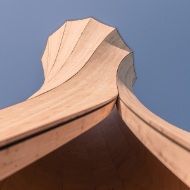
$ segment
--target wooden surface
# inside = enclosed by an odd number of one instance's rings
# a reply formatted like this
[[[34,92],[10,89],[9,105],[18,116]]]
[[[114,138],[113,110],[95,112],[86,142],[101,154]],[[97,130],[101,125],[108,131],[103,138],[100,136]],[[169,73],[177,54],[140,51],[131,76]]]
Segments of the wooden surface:
[[[117,82],[119,93],[119,97],[117,102],[117,106],[119,110],[120,114],[122,118],[130,129],[137,137],[157,158],[177,176],[185,183],[190,187],[190,134],[168,123],[157,116],[150,111],[145,107],[142,104],[135,96],[132,92],[132,85],[135,78],[132,53],[131,53],[122,61],[118,69],[117,78]]]
[[[190,134],[168,123],[152,113],[141,104],[132,92],[132,86],[136,77],[133,64],[133,53],[124,42],[115,28],[103,24],[91,17],[83,20],[73,21],[68,21],[49,37],[42,58],[45,79],[41,88],[27,100],[16,105],[0,110],[0,180],[4,180],[0,184],[2,190],[20,189],[21,185],[23,189],[76,189],[149,189],[179,189],[186,190],[190,184]],[[116,111],[112,112],[116,100],[121,119]],[[104,121],[94,127],[98,123],[107,116]],[[28,167],[19,172],[14,173],[27,166]],[[122,122],[121,117],[126,124]]]
[[[184,184],[146,149],[142,144],[132,133],[121,119],[116,110],[103,121],[91,129],[52,153],[13,175],[0,183],[0,190],[18,190],[22,189],[33,190],[85,190],[168,190],[188,190],[189,188]]]
[[[87,130],[106,117],[112,110],[118,95],[116,80],[116,74],[118,66],[122,59],[131,52],[121,38],[116,29],[103,24],[91,18],[75,21],[68,21],[53,34],[49,38],[42,59],[45,79],[44,84],[39,91],[35,93],[32,97],[25,101],[2,110],[0,110],[0,165],[0,180],[10,175],[46,155]]]
[[[120,37],[116,30],[113,28],[105,25],[91,18],[80,21],[72,21],[68,22],[50,37],[47,44],[49,53],[45,50],[42,60],[44,61],[46,55],[47,60],[43,62],[45,75],[46,76],[43,87],[29,99],[23,102],[0,111],[0,121],[1,125],[0,130],[0,146],[4,146],[47,129],[57,124],[66,122],[105,105],[113,100],[116,100],[118,93],[116,83],[116,73],[119,64],[124,57],[129,54],[129,50]],[[69,53],[62,51],[66,48],[60,44],[58,49],[58,42],[63,41],[67,44],[64,40],[64,34],[71,40],[67,45],[71,44],[72,53],[68,56]],[[78,28],[78,22],[83,23],[82,26],[83,31],[80,37],[78,33],[76,33],[78,41],[73,39],[73,35],[75,35],[76,27]],[[58,68],[57,73],[52,79],[50,75],[53,68]],[[67,26],[71,31],[71,38],[68,37]],[[46,85],[46,82],[51,78],[51,84]],[[73,47],[72,40],[73,40],[78,43]],[[51,41],[52,38],[59,39],[58,41]],[[67,60],[64,64],[61,60]],[[64,33],[61,38],[60,33]],[[89,40],[91,41],[85,44]],[[60,32],[60,30],[65,32]]]
[[[50,130],[23,140],[11,145],[5,147],[0,150],[0,180],[5,178],[16,172],[44,156],[63,145],[83,133],[103,119],[111,112],[114,106],[115,102],[114,100],[108,104],[104,106],[100,109],[94,111],[67,123],[61,124],[58,126],[56,126]]]

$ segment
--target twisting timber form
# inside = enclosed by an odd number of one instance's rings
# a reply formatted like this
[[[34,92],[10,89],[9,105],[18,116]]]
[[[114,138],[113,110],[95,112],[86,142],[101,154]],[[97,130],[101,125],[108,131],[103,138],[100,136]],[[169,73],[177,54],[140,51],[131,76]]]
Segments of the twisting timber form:
[[[41,88],[27,100],[16,105],[0,110],[0,190],[40,189],[47,190],[53,189],[78,190],[88,190],[92,189],[103,190],[111,189],[118,190],[134,190],[147,189],[166,190],[189,189],[190,185],[190,134],[168,123],[152,113],[141,104],[132,92],[132,86],[135,79],[135,74],[133,64],[133,53],[124,42],[116,29],[106,25],[92,18],[82,19],[83,20],[68,21],[49,37],[46,46],[42,59],[45,80]]]

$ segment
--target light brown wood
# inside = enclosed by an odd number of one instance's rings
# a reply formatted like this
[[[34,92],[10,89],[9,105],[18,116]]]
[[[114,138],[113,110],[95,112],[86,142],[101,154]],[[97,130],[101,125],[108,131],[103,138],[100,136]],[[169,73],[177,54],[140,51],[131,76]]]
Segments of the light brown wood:
[[[60,123],[66,122],[70,120],[100,107],[117,98],[118,93],[116,83],[116,77],[115,77],[118,66],[121,61],[129,52],[129,51],[122,49],[118,46],[118,41],[121,41],[118,34],[115,40],[112,39],[114,29],[103,24],[91,18],[86,27],[86,33],[84,32],[81,38],[82,42],[78,42],[75,49],[69,57],[72,61],[64,63],[64,67],[69,69],[60,75],[57,73],[60,77],[61,82],[56,80],[54,76],[51,81],[54,81],[54,85],[45,90],[46,93],[36,95],[32,98],[24,102],[7,108],[0,111],[0,121],[1,125],[0,132],[0,146],[4,146],[8,144],[49,128]],[[55,34],[61,40],[60,33],[56,32]],[[48,46],[50,51],[50,45],[54,43],[48,41]],[[90,38],[90,43],[86,43],[86,38]],[[53,52],[54,56],[51,56],[51,59],[55,60],[55,53]],[[60,48],[59,52],[65,53]],[[80,65],[79,69],[75,64]],[[59,64],[59,61],[54,63]],[[43,85],[41,89],[45,88]],[[47,72],[47,78],[48,76],[48,70]],[[90,33],[94,32],[93,35]]]
[[[108,190],[112,189],[117,190],[180,190],[188,190],[189,188],[183,183],[146,149],[142,144],[132,133],[121,119],[116,110],[113,111],[106,119],[91,129],[52,153],[13,175],[0,183],[1,190],[19,190],[21,189],[34,190],[38,189],[43,190],[89,190],[93,189],[102,190]]]
[[[90,19],[83,19],[85,20],[75,21],[67,21],[65,29],[64,34],[62,34],[62,40],[59,40],[60,45],[59,47],[59,51],[56,52],[56,60],[54,60],[53,65],[47,79],[50,80],[51,80],[54,75],[61,69],[68,59],[69,57],[73,52],[75,48],[77,43],[80,41],[81,35],[83,35],[85,28],[87,28],[87,24],[89,23]],[[55,34],[51,35],[56,37],[56,35]]]
[[[111,112],[114,106],[115,102],[116,101],[112,101],[100,109],[98,109],[81,117],[75,119],[66,123],[60,124],[49,130],[39,134],[27,138],[4,147],[0,151],[0,180],[4,179],[17,171],[30,164],[53,151],[83,133],[103,119]]]
[[[94,19],[91,18],[78,21],[70,21],[65,24],[53,34],[49,38],[44,53],[42,57],[44,72],[46,78],[41,89],[29,99],[23,102],[0,111],[0,121],[1,125],[0,130],[0,168],[0,180],[10,175],[35,161],[79,135],[106,117],[112,110],[118,94],[116,83],[116,74],[118,66],[122,59],[130,53],[130,49],[124,43],[115,29],[99,22]],[[91,43],[86,43],[87,39]]]
[[[119,93],[119,97],[117,105],[121,116],[131,130],[148,149],[167,167],[177,176],[185,183],[190,187],[190,134],[187,132],[168,123],[157,116],[147,109],[135,96],[132,92],[132,85],[134,81],[135,77],[133,65],[133,58],[131,53],[122,61],[118,69],[117,80],[118,87]]]
[[[81,70],[82,67],[92,59],[92,55],[98,51],[98,55],[100,49],[103,51],[102,47],[104,43],[104,39],[115,29],[113,28],[102,24],[93,19],[86,19],[81,21],[71,21],[66,23],[65,31],[63,34],[63,45],[61,45],[59,51],[56,50],[57,54],[53,53],[54,57],[56,57],[56,60],[48,60],[52,63],[47,67],[51,68],[51,73],[52,74],[48,73],[47,80],[38,92],[35,93],[32,97],[42,94],[56,87],[70,79],[72,76]],[[54,38],[58,38],[57,33],[53,34]],[[53,43],[48,46],[54,49]],[[73,40],[75,35],[76,40]],[[88,41],[91,43],[86,43]],[[67,49],[67,51],[64,50]]]
[[[68,21],[49,37],[42,59],[45,79],[41,88],[27,100],[23,102],[0,111],[0,181],[0,190],[21,189],[37,189],[109,189],[132,189],[136,190],[145,189],[186,190],[190,184],[190,134],[168,123],[152,113],[140,103],[133,93],[132,88],[135,78],[133,63],[133,53],[124,42],[116,29],[91,18],[75,21]],[[112,112],[116,99],[118,108],[121,119],[116,110]],[[98,123],[106,117],[103,122]]]

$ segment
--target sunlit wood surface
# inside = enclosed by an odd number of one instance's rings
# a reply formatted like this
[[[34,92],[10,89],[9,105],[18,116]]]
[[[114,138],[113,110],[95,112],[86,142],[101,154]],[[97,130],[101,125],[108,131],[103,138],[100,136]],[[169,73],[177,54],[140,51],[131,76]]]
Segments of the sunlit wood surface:
[[[104,190],[111,189],[143,189],[170,189],[175,190],[179,189],[186,190],[190,184],[190,134],[170,124],[155,115],[141,104],[132,92],[132,86],[136,77],[133,64],[133,53],[124,42],[116,29],[106,25],[92,18],[82,19],[83,20],[68,21],[49,37],[42,58],[45,79],[42,87],[27,100],[16,105],[0,110],[0,190],[35,189],[77,189],[97,189]],[[116,104],[118,110],[112,111]]]

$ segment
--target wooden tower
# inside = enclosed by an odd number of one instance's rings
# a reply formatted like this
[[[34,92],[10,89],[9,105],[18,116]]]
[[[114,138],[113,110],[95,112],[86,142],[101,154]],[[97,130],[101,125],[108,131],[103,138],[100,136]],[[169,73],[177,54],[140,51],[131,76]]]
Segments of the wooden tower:
[[[82,19],[83,20],[68,21],[49,37],[42,59],[45,80],[41,88],[26,101],[0,110],[0,190],[92,190],[185,190],[190,189],[190,134],[168,123],[157,116],[144,107],[134,94],[132,88],[135,78],[133,62],[133,53],[125,43],[115,28],[106,25],[92,18]]]

